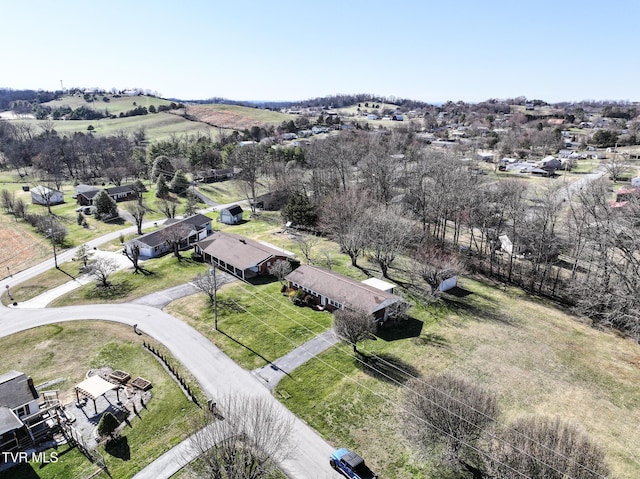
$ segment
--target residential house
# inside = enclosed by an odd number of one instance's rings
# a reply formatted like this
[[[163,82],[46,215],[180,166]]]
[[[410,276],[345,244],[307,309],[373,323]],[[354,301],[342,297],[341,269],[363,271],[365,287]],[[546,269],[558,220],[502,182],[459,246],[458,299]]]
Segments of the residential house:
[[[39,413],[40,408],[38,402],[39,395],[34,386],[32,379],[21,372],[15,371],[10,371],[0,375],[0,451],[18,451],[32,445],[34,439],[32,435],[24,421],[28,418]]]
[[[138,200],[139,195],[137,189],[132,185],[123,185],[103,189],[114,201],[119,202]],[[76,185],[76,202],[82,206],[92,206],[94,198],[102,189],[89,185]]]
[[[330,311],[338,309],[358,309],[370,313],[376,321],[383,322],[395,315],[397,311],[406,309],[402,298],[374,285],[365,283],[323,268],[309,265],[302,265],[284,278],[289,282],[289,287],[296,290],[302,290],[308,293],[306,299]]]
[[[231,225],[238,224],[242,222],[243,216],[243,209],[239,205],[235,204],[220,210],[219,221],[222,223]]]
[[[64,202],[63,193],[59,191],[52,189],[42,185],[39,185],[29,190],[31,193],[32,203],[35,204],[47,206],[60,204]]]
[[[222,169],[212,169],[208,171],[202,172],[198,175],[197,180],[205,183],[209,183],[228,180],[233,178],[235,174],[234,168],[224,168]]]
[[[211,218],[201,214],[197,214],[190,217],[178,220],[174,219],[167,220],[163,228],[143,235],[138,237],[125,243],[124,247],[130,255],[133,245],[138,245],[141,258],[153,258],[158,257],[172,250],[172,242],[176,234],[180,235],[179,247],[181,250],[185,249],[206,238],[213,232]]]
[[[202,255],[205,262],[216,265],[222,269],[244,280],[259,275],[268,274],[270,267],[279,260],[288,260],[293,258],[294,254],[266,243],[257,241],[235,234],[217,231],[208,238],[195,244],[195,252]]]

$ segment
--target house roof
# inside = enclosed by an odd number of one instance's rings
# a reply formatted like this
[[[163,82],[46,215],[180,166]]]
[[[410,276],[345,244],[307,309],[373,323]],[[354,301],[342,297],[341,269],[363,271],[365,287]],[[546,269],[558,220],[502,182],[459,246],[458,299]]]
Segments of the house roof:
[[[190,228],[189,234],[184,236],[191,236],[191,232],[198,231],[204,228],[207,224],[211,222],[211,218],[201,214],[197,214],[186,218],[177,220],[175,219],[169,219],[164,222],[165,227],[161,229],[145,234],[130,241],[135,241],[151,247],[154,247],[164,243],[167,238],[167,229],[178,228],[182,226],[186,226]]]
[[[23,426],[23,424],[13,411],[9,407],[0,406],[0,436],[8,432],[18,429]]]
[[[302,265],[284,278],[304,287],[351,308],[362,309],[372,314],[389,305],[402,301],[402,298],[351,278],[323,268],[307,265]]]
[[[92,185],[80,184],[75,187],[75,189],[77,194],[84,194],[92,191],[97,193],[99,190],[99,188]]]
[[[31,189],[31,191],[39,195],[49,194],[56,193],[61,193],[60,191],[47,187],[43,185],[38,185]]]
[[[110,195],[122,193],[128,193],[132,192],[137,193],[137,190],[131,185],[121,185],[123,186],[118,186],[107,188],[104,190]]]
[[[229,208],[225,208],[221,211],[226,211],[233,216],[243,213],[243,210],[239,205],[235,204],[228,207]]]
[[[0,406],[4,406],[10,408],[16,408],[28,403],[39,397],[39,396],[33,385],[33,382],[24,373],[13,370],[0,375]]]
[[[226,263],[239,269],[244,270],[258,265],[275,256],[289,256],[286,252],[277,249],[266,244],[255,241],[240,235],[220,231],[216,231],[208,238],[198,243],[198,246],[206,253]]]
[[[373,277],[362,281],[362,283],[373,287],[383,291],[390,292],[397,286],[393,284]]]

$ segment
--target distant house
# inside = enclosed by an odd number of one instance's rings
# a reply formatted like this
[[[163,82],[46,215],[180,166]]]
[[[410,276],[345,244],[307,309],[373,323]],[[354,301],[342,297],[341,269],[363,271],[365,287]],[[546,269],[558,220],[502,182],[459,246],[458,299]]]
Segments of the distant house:
[[[103,189],[113,200],[117,202],[132,201],[138,199],[139,193],[137,189],[132,185],[124,185],[113,187]],[[76,202],[82,206],[92,206],[94,198],[101,190],[101,189],[94,186],[81,184],[76,186]]]
[[[404,119],[402,114],[394,114],[393,116],[392,114],[391,120],[396,121],[403,121],[403,119]]]
[[[30,189],[32,201],[33,204],[48,206],[53,205],[64,203],[63,193],[59,191],[52,189],[42,185],[39,185],[35,187]]]
[[[540,161],[538,165],[540,169],[552,172],[562,167],[562,161],[552,156],[547,156]]]
[[[30,430],[25,422],[28,418],[38,414],[40,410],[38,402],[39,395],[34,386],[32,379],[21,372],[15,371],[10,371],[0,375],[0,451],[16,451],[23,450],[33,445],[34,437]]]
[[[217,231],[208,238],[195,244],[195,251],[203,256],[205,262],[215,265],[244,280],[259,275],[267,274],[270,267],[278,260],[287,260],[293,258],[293,254],[284,250],[275,247],[266,243],[260,242],[235,234]]]
[[[366,120],[377,120],[379,119],[378,115],[374,114],[368,114],[366,118],[368,119]]]
[[[636,199],[636,200],[640,199],[640,189],[632,187],[627,188],[622,188],[616,191],[616,202],[624,202]]]
[[[279,210],[286,204],[289,197],[288,192],[284,191],[272,191],[256,197],[255,208],[271,211]]]
[[[330,311],[338,309],[358,309],[368,312],[378,321],[383,322],[396,314],[396,311],[406,309],[402,298],[373,285],[358,281],[330,270],[310,265],[303,265],[286,276],[290,288],[305,291],[309,300]]]
[[[239,205],[235,204],[227,208],[221,209],[220,212],[219,220],[221,223],[233,225],[242,222],[243,216],[243,209]]]
[[[196,179],[201,182],[208,183],[216,182],[231,179],[235,176],[235,172],[233,168],[225,168],[221,169],[211,169],[207,171],[200,172]]]
[[[180,235],[179,249],[185,249],[204,239],[213,232],[211,223],[212,219],[202,214],[198,214],[187,218],[178,220],[167,220],[163,228],[143,235],[139,237],[124,243],[124,247],[128,253],[131,253],[133,245],[138,245],[140,252],[140,257],[145,258],[153,258],[158,257],[172,250],[171,242],[176,233]]]

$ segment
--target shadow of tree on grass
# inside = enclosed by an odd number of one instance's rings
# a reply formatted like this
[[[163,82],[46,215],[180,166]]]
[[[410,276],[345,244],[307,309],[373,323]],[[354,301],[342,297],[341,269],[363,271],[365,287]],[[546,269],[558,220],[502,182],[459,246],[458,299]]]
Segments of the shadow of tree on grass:
[[[105,452],[114,457],[127,461],[131,459],[131,453],[130,448],[128,444],[128,440],[126,436],[122,436],[108,441],[105,446]]]
[[[358,364],[362,371],[374,377],[388,382],[392,384],[396,384],[400,385],[412,378],[420,375],[419,371],[410,364],[395,356],[383,353],[378,355],[360,354],[358,360]]]

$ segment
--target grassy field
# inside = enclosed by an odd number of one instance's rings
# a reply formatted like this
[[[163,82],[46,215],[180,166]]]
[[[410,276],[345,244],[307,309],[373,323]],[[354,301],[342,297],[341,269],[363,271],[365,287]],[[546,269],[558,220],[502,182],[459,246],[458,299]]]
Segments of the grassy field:
[[[640,475],[636,452],[640,447],[640,431],[636,426],[640,417],[640,352],[636,344],[612,334],[597,331],[544,301],[528,297],[520,291],[465,279],[462,286],[472,294],[463,298],[447,297],[441,305],[420,311],[412,310],[417,319],[400,328],[382,332],[376,341],[366,342],[362,348],[367,355],[380,357],[414,374],[427,376],[447,370],[471,379],[496,395],[503,412],[499,421],[508,422],[515,418],[532,414],[562,417],[579,425],[606,450],[608,463],[620,478],[634,478]],[[295,371],[281,382],[276,392],[287,406],[334,444],[353,447],[364,455],[384,478],[439,478],[431,463],[423,464],[414,458],[402,437],[395,406],[402,388],[356,360],[346,345],[338,345]],[[369,364],[384,366],[378,359]]]
[[[88,120],[61,120],[53,121],[54,129],[61,135],[71,135],[76,132],[88,133],[87,128],[91,125],[94,129],[92,134],[100,136],[108,136],[124,132],[130,135],[144,128],[147,141],[157,141],[168,140],[173,136],[202,134],[216,138],[219,133],[219,129],[203,123],[188,120],[178,115],[166,112],[147,115],[112,119]],[[30,124],[37,133],[40,129],[49,120],[19,119],[20,120],[8,120],[13,123]]]
[[[325,312],[319,312],[294,306],[289,299],[280,293],[280,284],[276,282],[253,286],[238,282],[222,287],[218,295],[218,333],[214,329],[213,311],[204,295],[192,296],[175,301],[167,307],[167,312],[183,320],[201,332],[236,362],[248,370],[263,366],[283,355],[329,328],[331,324],[331,315]]]
[[[112,115],[119,115],[140,106],[148,108],[153,105],[156,109],[160,106],[169,106],[172,101],[143,95],[137,96],[124,96],[116,97],[110,94],[102,95],[96,95],[96,101],[87,102],[84,98],[84,95],[77,94],[75,95],[66,95],[61,98],[42,104],[53,109],[67,106],[72,109],[76,109],[80,107],[86,107],[106,114],[107,112]],[[103,101],[104,96],[109,100],[107,102]]]
[[[85,285],[53,301],[51,307],[108,302],[117,303],[122,303],[174,286],[186,283],[192,280],[199,274],[207,271],[208,265],[191,260],[190,254],[183,255],[181,262],[171,253],[160,258],[149,260],[140,265],[145,269],[146,274],[133,274],[133,268],[114,273],[109,279],[111,286],[107,288],[98,288],[94,282]]]
[[[253,126],[277,126],[286,121],[295,120],[297,116],[263,109],[232,105],[216,104],[207,104],[205,105],[188,105],[187,110],[190,116],[200,121],[218,127],[236,130],[242,130],[250,128]]]
[[[130,450],[130,459],[126,460],[111,455],[99,446],[99,451],[105,458],[112,478],[129,478],[143,467],[186,437],[188,430],[188,419],[198,408],[187,399],[155,358],[143,349],[141,338],[131,333],[131,328],[114,323],[89,321],[63,323],[36,328],[0,339],[0,361],[6,369],[17,369],[31,376],[36,384],[58,378],[64,378],[63,382],[56,385],[64,402],[74,400],[73,387],[83,379],[87,369],[107,366],[128,371],[135,376],[139,375],[153,382],[152,397],[147,406],[123,433],[126,437]],[[59,451],[60,461],[41,468],[35,465],[16,468],[0,474],[0,479],[30,479],[35,478],[52,479],[86,477],[97,468],[76,450],[68,451],[65,445]]]

